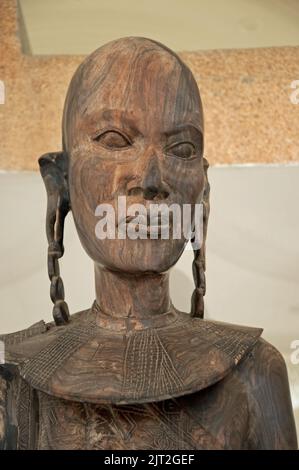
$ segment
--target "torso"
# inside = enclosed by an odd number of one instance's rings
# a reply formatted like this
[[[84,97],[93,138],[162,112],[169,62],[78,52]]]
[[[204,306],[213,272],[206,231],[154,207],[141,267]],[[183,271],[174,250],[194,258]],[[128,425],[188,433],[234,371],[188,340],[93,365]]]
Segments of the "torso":
[[[130,365],[131,375],[125,374],[118,389],[118,378],[123,369],[119,367],[115,373],[115,361],[109,361],[109,367],[101,360],[101,356],[111,359],[93,338],[77,346],[76,355],[63,357],[62,353],[66,354],[77,329],[71,330],[62,329],[59,336],[44,324],[38,324],[27,330],[4,337],[6,349],[21,357],[23,366],[19,367],[17,359],[0,367],[0,449],[85,449],[124,450],[145,449],[149,450],[242,449],[282,449],[297,448],[296,434],[284,361],[278,352],[265,341],[252,336],[252,330],[210,322],[192,323],[188,330],[177,329],[188,333],[190,345],[185,341],[187,337],[170,328],[153,332],[160,342],[148,342],[147,354],[144,354],[144,338],[148,339],[147,332],[138,334],[138,347],[136,352],[135,341],[126,343],[127,337],[123,336],[123,343],[126,348],[125,361],[119,364]],[[158,390],[164,390],[178,382],[169,379],[173,363],[178,374],[174,378],[184,378],[179,383],[181,390],[164,398],[149,399],[146,395],[154,379],[159,385]],[[50,347],[66,361],[57,371],[57,363],[52,361],[52,370],[47,364],[47,390],[43,390],[27,379],[42,381],[48,351]],[[171,334],[180,339],[173,349],[169,341]],[[158,373],[148,374],[154,357]],[[102,370],[111,373],[112,380],[103,379]],[[193,392],[187,388],[191,376],[194,380]],[[124,404],[116,404],[124,391]],[[131,395],[135,390],[143,392],[137,398]],[[102,345],[106,336],[100,329]],[[40,358],[41,369],[35,358]],[[31,368],[31,377],[25,374]],[[124,387],[129,379],[130,387]],[[32,360],[28,351],[34,355]],[[65,346],[61,354],[61,345]],[[36,348],[42,348],[40,354]],[[137,353],[142,350],[142,357]],[[188,346],[190,350],[186,356]]]
[[[236,371],[222,381],[202,391],[187,396],[155,403],[117,406],[113,405],[98,405],[68,401],[31,390],[23,381],[22,404],[18,414],[23,434],[19,443],[19,448],[54,449],[123,450],[146,449],[150,450],[159,449],[191,450],[196,449],[236,449],[247,448],[248,405],[246,392]],[[34,420],[34,409],[39,409],[37,430],[30,429]],[[27,406],[23,399],[27,396]]]

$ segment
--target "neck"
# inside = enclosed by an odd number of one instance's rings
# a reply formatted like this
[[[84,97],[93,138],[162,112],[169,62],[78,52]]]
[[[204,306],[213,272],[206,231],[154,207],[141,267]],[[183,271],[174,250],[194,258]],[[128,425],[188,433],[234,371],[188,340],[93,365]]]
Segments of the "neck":
[[[96,300],[98,305],[103,312],[117,318],[147,319],[169,311],[171,304],[169,294],[169,273],[157,274],[141,273],[143,274],[132,274],[114,271],[109,270],[98,265],[95,265]]]

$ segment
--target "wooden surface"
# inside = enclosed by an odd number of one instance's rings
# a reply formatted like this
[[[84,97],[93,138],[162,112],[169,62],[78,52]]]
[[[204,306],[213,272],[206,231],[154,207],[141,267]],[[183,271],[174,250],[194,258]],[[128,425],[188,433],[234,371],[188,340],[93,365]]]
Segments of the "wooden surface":
[[[37,392],[21,379],[17,371],[5,366],[0,368],[0,449],[102,449],[111,450],[146,449],[150,450],[185,449],[227,449],[297,449],[296,435],[290,400],[287,376],[284,362],[277,350],[263,340],[259,340],[245,359],[222,380],[201,391],[186,396],[151,403],[135,404],[118,406],[113,404],[100,405],[68,401],[41,392]],[[201,323],[205,320],[196,319]]]
[[[111,43],[96,51],[84,61],[72,79],[65,104],[63,123],[63,153],[45,155],[39,161],[48,196],[47,231],[49,246],[48,270],[56,325],[40,323],[25,331],[0,338],[5,341],[6,363],[2,369],[2,446],[24,448],[152,448],[156,449],[263,448],[285,449],[297,447],[296,434],[285,365],[278,351],[259,338],[261,330],[197,319],[203,311],[202,299],[205,292],[204,268],[205,262],[203,247],[195,248],[194,282],[191,315],[179,312],[173,307],[169,295],[169,270],[178,260],[187,242],[183,234],[178,238],[110,239],[97,239],[95,232],[95,211],[98,204],[109,202],[115,209],[118,196],[126,196],[127,204],[140,203],[149,209],[154,202],[192,206],[193,215],[196,203],[208,203],[209,191],[203,155],[203,122],[201,102],[196,83],[190,71],[172,51],[150,39],[131,38]],[[95,263],[96,300],[92,308],[70,317],[66,314],[63,286],[57,261],[63,254],[63,236],[64,218],[71,208],[82,246]],[[208,217],[204,221],[204,235]]]
[[[187,394],[203,389],[225,377],[252,349],[257,342],[262,329],[244,327],[201,320],[177,311],[172,307],[170,311],[144,320],[136,318],[116,317],[110,316],[101,311],[96,306],[90,311],[84,311],[72,318],[68,325],[63,327],[36,325],[44,329],[43,333],[32,337],[27,341],[18,342],[18,336],[12,335],[5,338],[7,362],[21,365],[20,373],[31,386],[51,395],[72,400],[99,403],[133,404],[155,401]]]

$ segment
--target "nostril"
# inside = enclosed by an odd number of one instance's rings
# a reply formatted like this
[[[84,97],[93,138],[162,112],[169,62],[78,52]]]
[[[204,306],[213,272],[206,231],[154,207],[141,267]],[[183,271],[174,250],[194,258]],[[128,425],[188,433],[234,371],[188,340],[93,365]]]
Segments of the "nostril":
[[[169,194],[169,192],[165,190],[160,189],[157,187],[153,186],[149,186],[143,189],[143,188],[139,186],[136,186],[129,189],[128,190],[127,195],[130,196],[138,196],[142,197],[146,200],[164,200],[168,198]]]
[[[158,193],[158,189],[154,187],[147,187],[144,191],[144,198],[147,200],[155,199]]]
[[[142,194],[143,193],[143,189],[142,188],[137,186],[138,187],[134,187],[128,190],[128,195],[131,196],[137,196]]]
[[[167,199],[169,195],[170,194],[166,191],[163,191],[159,194],[161,194],[161,199]]]
[[[147,200],[163,200],[168,198],[169,194],[167,191],[164,191],[159,189],[155,187],[149,187],[144,190],[144,198]]]

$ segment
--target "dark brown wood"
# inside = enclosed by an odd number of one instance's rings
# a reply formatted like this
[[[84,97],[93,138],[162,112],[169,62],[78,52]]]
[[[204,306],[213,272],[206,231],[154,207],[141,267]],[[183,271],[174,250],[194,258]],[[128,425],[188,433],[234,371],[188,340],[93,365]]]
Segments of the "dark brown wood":
[[[41,322],[21,332],[2,336],[6,350],[6,364],[0,368],[0,440],[2,448],[35,449],[296,449],[297,443],[286,368],[282,356],[275,348],[260,338],[260,329],[203,320],[205,285],[205,242],[209,212],[208,164],[203,155],[203,116],[199,92],[191,72],[171,50],[149,39],[127,38],[110,43],[91,54],[78,69],[69,87],[63,119],[63,151],[41,157],[40,165],[48,196],[47,222],[48,252],[48,267],[54,322],[49,324]],[[96,209],[99,204],[109,203],[116,209],[118,196],[126,196],[127,204],[142,203],[149,209],[153,203],[191,204],[193,215],[197,202],[204,205],[203,245],[194,249],[193,271],[195,286],[191,304],[191,314],[180,312],[173,306],[169,294],[169,271],[182,254],[187,239],[113,239],[99,240],[95,235]],[[82,245],[95,264],[96,299],[90,309],[69,316],[58,261],[63,254],[63,220],[71,209]]]

